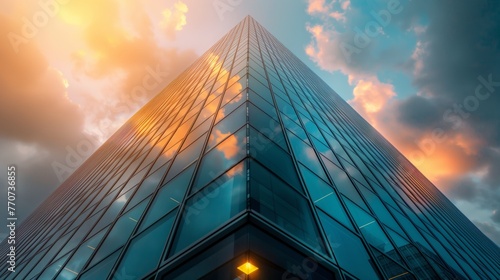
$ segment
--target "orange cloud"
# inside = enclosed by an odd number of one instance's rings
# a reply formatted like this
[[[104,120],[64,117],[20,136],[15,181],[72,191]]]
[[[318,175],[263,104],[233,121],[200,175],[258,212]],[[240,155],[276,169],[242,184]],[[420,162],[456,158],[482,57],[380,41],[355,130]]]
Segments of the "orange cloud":
[[[0,92],[1,96],[0,109],[0,137],[31,144],[36,144],[44,148],[64,147],[78,142],[88,137],[83,131],[84,115],[80,107],[68,98],[67,92],[68,82],[61,72],[50,65],[35,43],[28,42],[20,52],[16,53],[6,36],[0,39],[0,56],[3,60],[0,64]],[[21,23],[0,14],[0,34],[6,34],[11,31],[19,29]]]
[[[325,0],[309,0],[308,5],[307,11],[309,14],[320,13],[325,13],[328,11],[328,7],[325,6]]]
[[[470,149],[474,149],[473,139],[466,139],[464,135],[451,135],[442,141],[436,141],[430,133],[426,133],[413,141],[414,146],[406,145],[401,151],[425,176],[443,189],[450,186],[443,185],[439,182],[448,180],[450,178],[457,178],[469,172],[474,165],[474,156],[469,154]],[[400,143],[395,143],[398,147]],[[465,145],[465,142],[470,143]]]
[[[160,25],[165,31],[169,39],[174,39],[176,32],[182,30],[187,23],[186,14],[188,11],[188,7],[184,2],[178,1],[180,2],[175,3],[173,8],[169,9],[162,10],[162,19]]]
[[[348,102],[367,120],[377,129],[379,125],[377,121],[378,117],[378,113],[382,110],[389,100],[396,96],[393,85],[381,82],[375,77],[370,77],[370,78],[358,80],[356,85],[353,90],[354,98]],[[354,83],[354,78],[351,74],[349,77],[350,83]]]
[[[308,5],[307,12],[311,15],[316,14],[325,15],[330,17],[338,21],[346,22],[345,12],[350,6],[350,0],[346,0],[340,1],[335,5],[342,11],[336,10],[333,7],[336,0],[327,5],[324,0],[309,0]]]
[[[237,138],[234,134],[226,133],[222,133],[216,129],[215,134],[216,142],[218,142],[227,137],[221,144],[217,146],[217,150],[221,151],[226,159],[230,159],[237,155],[240,151]]]

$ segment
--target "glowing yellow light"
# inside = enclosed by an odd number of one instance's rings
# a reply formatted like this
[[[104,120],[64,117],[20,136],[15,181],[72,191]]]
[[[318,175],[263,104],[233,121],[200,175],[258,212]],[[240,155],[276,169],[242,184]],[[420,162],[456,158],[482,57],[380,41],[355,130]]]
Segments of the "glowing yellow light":
[[[247,262],[237,267],[237,268],[244,273],[248,275],[252,273],[257,270],[259,268],[249,262]]]

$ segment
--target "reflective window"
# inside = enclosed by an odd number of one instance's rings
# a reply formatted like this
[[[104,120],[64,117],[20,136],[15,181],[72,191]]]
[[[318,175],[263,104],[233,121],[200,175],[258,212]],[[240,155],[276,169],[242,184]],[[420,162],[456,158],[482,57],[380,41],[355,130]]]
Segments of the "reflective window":
[[[300,163],[300,169],[310,195],[315,205],[348,227],[352,229],[352,225],[337,195],[334,191],[332,187],[325,182],[304,166]]]
[[[256,129],[250,128],[250,155],[275,173],[303,194],[303,191],[300,186],[296,171],[291,158],[287,153],[272,141],[255,130]]]
[[[79,279],[83,280],[87,280],[106,279],[110,272],[119,255],[120,251],[118,251],[108,257],[81,275]],[[120,278],[122,275],[119,275],[115,274],[113,278],[118,279],[127,279],[124,277],[125,278]]]
[[[177,155],[165,179],[165,180],[169,180],[178,174],[189,165],[199,158],[205,142],[207,133],[196,141],[192,145],[188,147]]]
[[[104,235],[104,231],[101,232],[92,237],[78,248],[72,257],[58,276],[58,278],[67,279],[72,279],[76,278],[78,274],[94,251]]]
[[[246,208],[246,175],[244,171],[245,163],[241,162],[226,173],[218,178],[212,183],[187,200],[186,205],[181,218],[179,227],[177,231],[172,253],[178,252],[227,221]],[[212,214],[217,212],[217,215]]]
[[[193,172],[195,166],[193,165],[187,169],[180,174],[162,187],[158,192],[147,213],[139,229],[141,231],[156,221],[176,207],[178,206],[184,197],[187,188]]]
[[[231,135],[207,153],[204,157],[197,173],[197,179],[193,187],[193,191],[196,191],[227,170],[233,165],[243,158],[246,154],[246,132],[244,128]]]
[[[91,262],[91,266],[96,263],[112,252],[117,249],[121,246],[127,241],[136,225],[146,206],[145,201],[120,217],[114,225],[98,249]]]
[[[166,172],[167,166],[163,166],[163,167],[147,177],[139,186],[136,192],[133,196],[125,211],[132,208],[145,198],[154,192],[159,184],[163,176]]]
[[[335,186],[339,191],[342,194],[363,208],[363,209],[368,210],[364,202],[351,181],[346,172],[341,169],[329,161],[325,161],[324,163],[332,179]]]
[[[42,274],[37,278],[41,279],[52,279],[61,269],[63,265],[66,261],[69,256],[69,254],[66,255],[56,261],[45,269]]]
[[[273,222],[281,228],[300,239],[314,249],[320,252],[324,252],[323,245],[314,221],[310,207],[305,198],[285,183],[276,177],[255,161],[251,161],[250,170],[250,186],[251,208]]]
[[[387,252],[392,251],[394,248],[376,220],[370,215],[350,201],[346,201],[346,204],[356,223],[360,231],[363,235],[368,243],[384,253]]]
[[[167,216],[147,230],[132,240],[115,272],[115,276],[120,275],[125,279],[140,279],[148,273],[155,269],[159,262],[166,241],[173,223],[173,217]]]
[[[292,133],[287,133],[295,155],[298,160],[312,170],[316,174],[322,178],[322,179],[327,180],[327,178],[313,148],[305,143]]]
[[[237,129],[241,128],[246,122],[246,106],[242,106],[233,112],[228,116],[215,125],[209,137],[209,141],[207,145],[207,151],[213,147],[231,135],[235,133]]]
[[[338,223],[319,210],[319,216],[331,247],[337,260],[341,267],[357,277],[361,279],[380,279],[379,275],[377,274],[374,262],[368,254],[359,237],[356,236]]]

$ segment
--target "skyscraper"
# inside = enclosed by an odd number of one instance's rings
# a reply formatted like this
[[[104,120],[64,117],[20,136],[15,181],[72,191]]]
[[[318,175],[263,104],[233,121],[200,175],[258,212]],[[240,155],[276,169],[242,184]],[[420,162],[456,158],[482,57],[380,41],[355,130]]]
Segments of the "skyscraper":
[[[247,17],[130,119],[40,206],[18,229],[15,273],[2,269],[0,278],[7,279],[495,279],[500,275],[500,249],[487,238],[411,164],[316,75],[251,17]],[[2,243],[2,268],[6,263],[10,245]]]

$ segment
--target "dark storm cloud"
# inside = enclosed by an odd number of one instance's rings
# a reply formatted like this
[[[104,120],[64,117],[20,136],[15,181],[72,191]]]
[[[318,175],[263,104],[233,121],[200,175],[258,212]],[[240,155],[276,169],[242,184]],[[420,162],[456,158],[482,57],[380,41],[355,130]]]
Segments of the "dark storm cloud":
[[[399,104],[400,121],[411,128],[418,129],[444,128],[449,130],[450,135],[457,134],[470,139],[474,138],[479,150],[477,154],[471,156],[476,164],[475,169],[486,171],[482,181],[491,192],[500,190],[500,175],[497,169],[500,163],[500,111],[497,106],[500,102],[500,20],[500,1],[424,1],[402,21],[401,25],[408,25],[420,15],[428,21],[426,29],[418,38],[424,47],[421,57],[423,67],[414,77],[414,84],[424,96],[408,98]],[[476,196],[467,196],[467,188],[474,188],[474,181],[467,184],[458,184],[454,186],[457,197],[468,200],[478,199]],[[482,195],[487,195],[489,191],[483,191]],[[492,199],[484,196],[485,201]]]
[[[61,178],[66,178],[83,159],[95,146],[94,139],[84,132],[84,115],[82,110],[67,97],[64,79],[61,73],[55,69],[50,67],[45,57],[34,43],[27,43],[17,54],[6,36],[0,36],[0,56],[3,60],[0,64],[0,93],[1,97],[0,106],[0,179],[3,191],[6,191],[2,182],[7,182],[6,173],[7,166],[13,165],[17,166],[16,213],[19,221],[24,220],[61,182]],[[15,29],[17,23],[8,17],[0,14],[0,34],[6,34]],[[70,167],[66,161],[68,157],[68,149],[78,150],[85,143],[89,149],[85,150],[85,154],[81,154],[78,162],[73,160]],[[61,163],[60,167],[65,168],[65,172],[60,172],[59,178],[52,163]],[[0,209],[6,209],[6,200],[2,199],[0,203]],[[1,228],[0,235],[7,229]],[[6,215],[6,211],[1,211],[2,215]]]
[[[435,102],[431,102],[429,99],[416,95],[414,95],[401,102],[397,108],[398,112],[397,113],[400,122],[418,129],[431,129],[435,127],[440,121],[441,115],[438,107]]]
[[[61,73],[55,69],[50,67],[44,56],[34,43],[29,43],[20,51],[16,53],[7,36],[1,36],[0,41],[0,56],[3,60],[0,64],[0,92],[1,96],[0,109],[0,138],[39,145],[43,148],[52,147],[59,147],[77,143],[82,139],[87,137],[83,131],[84,115],[81,109],[67,97],[64,79]],[[18,24],[6,16],[0,14],[0,34],[9,34]]]
[[[498,209],[494,211],[491,217],[492,220],[497,223],[500,224],[500,209]]]
[[[491,240],[497,244],[500,244],[500,231],[495,227],[489,223],[476,221],[473,221],[474,224],[483,232],[488,236],[489,236]]]
[[[453,187],[449,192],[450,197],[455,198],[453,199],[468,200],[474,200],[479,193],[479,189],[474,186],[477,185],[473,182],[471,178],[467,177],[463,178],[459,178],[445,183],[448,185],[452,185]]]

